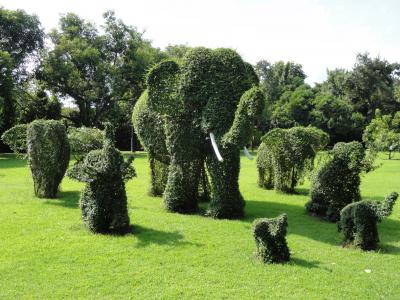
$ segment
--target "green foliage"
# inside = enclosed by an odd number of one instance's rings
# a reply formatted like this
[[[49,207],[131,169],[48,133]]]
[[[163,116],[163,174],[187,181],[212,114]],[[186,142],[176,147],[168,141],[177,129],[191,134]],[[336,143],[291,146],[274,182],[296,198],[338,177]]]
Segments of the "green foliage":
[[[332,222],[339,220],[341,210],[348,204],[360,200],[360,175],[362,171],[369,171],[373,162],[366,159],[364,148],[360,142],[351,142],[349,143],[337,143],[331,152],[328,160],[318,171],[312,180],[311,193],[311,200],[306,205],[306,209],[309,213],[326,219]]]
[[[264,100],[262,94],[258,88],[249,89],[258,81],[252,68],[242,60],[235,51],[228,49],[217,49],[195,48],[190,50],[179,63],[173,60],[166,60],[151,69],[147,77],[149,109],[163,117],[167,148],[170,155],[169,175],[164,195],[166,207],[169,211],[190,212],[197,210],[197,203],[199,196],[199,181],[205,159],[210,177],[211,200],[207,214],[217,218],[237,218],[243,216],[244,201],[238,189],[239,159],[240,149],[250,140],[254,122],[260,116]],[[207,137],[211,132],[214,134],[224,160],[219,162],[212,151]],[[208,188],[203,184],[203,190]]]
[[[22,124],[14,126],[13,127],[4,132],[1,138],[5,144],[7,144],[13,152],[19,155],[20,155],[27,152],[27,124]]]
[[[26,131],[28,160],[34,183],[34,187],[35,195],[40,198],[55,198],[57,194],[58,189],[69,163],[70,153],[70,149],[67,136],[66,128],[61,122],[53,120],[36,120],[29,124]]]
[[[37,16],[26,14],[26,12],[22,10],[7,10],[0,6],[0,50],[7,52],[11,57],[16,67],[20,66],[34,54],[36,54],[44,45],[44,37],[45,35],[41,27],[40,21]]]
[[[13,126],[15,115],[15,107],[13,101],[13,95],[14,83],[12,75],[13,68],[11,56],[6,52],[0,50],[0,135],[6,130]]]
[[[160,196],[163,194],[168,178],[168,166],[170,162],[170,157],[166,147],[166,137],[163,129],[165,124],[163,118],[156,112],[148,108],[148,92],[145,90],[135,105],[132,116],[132,123],[136,133],[141,143],[147,152],[150,165],[151,178],[150,195],[156,196]]]
[[[103,148],[100,150],[93,150],[87,154],[83,160],[79,161],[68,171],[67,175],[71,178],[86,183],[85,187],[81,194],[80,205],[82,212],[82,217],[85,224],[91,231],[98,233],[127,233],[130,229],[129,224],[130,220],[128,215],[127,200],[125,188],[125,182],[137,175],[131,164],[134,157],[130,157],[125,162],[122,155],[114,146],[114,135],[112,125],[106,124]]]
[[[311,123],[315,126],[323,130],[329,134],[331,142],[334,143],[340,141],[350,141],[359,139],[364,125],[364,118],[360,113],[354,112],[353,108],[350,102],[344,98],[335,95],[334,92],[339,94],[342,92],[335,90],[339,87],[332,87],[333,93],[320,93],[316,95],[315,99],[313,99],[313,108],[311,112]]]
[[[61,119],[61,103],[53,94],[49,97],[44,88],[39,86],[31,93],[27,87],[23,87],[25,93],[19,93],[17,100],[18,104],[17,109],[17,122],[21,124],[26,124],[31,122],[37,119],[49,119],[56,120]]]
[[[391,159],[392,157],[392,152],[396,151],[400,151],[400,131],[399,120],[400,112],[396,113],[393,117],[390,115],[383,115],[382,117],[380,110],[377,110],[375,118],[371,120],[370,124],[365,128],[363,135],[363,141],[370,150],[375,152],[379,151],[383,151],[388,152],[388,158]]]
[[[72,13],[64,15],[60,18],[58,29],[51,32],[50,36],[54,47],[44,58],[41,67],[41,77],[53,91],[63,96],[71,98],[78,109],[78,115],[73,115],[74,126],[100,127],[103,121],[110,122],[115,125],[120,141],[127,140],[127,135],[132,133],[130,127],[132,111],[135,103],[145,88],[145,75],[149,67],[164,56],[159,49],[152,47],[149,41],[145,40],[142,35],[135,27],[129,26],[116,17],[112,11],[108,11],[103,15],[104,23],[100,30],[93,24]],[[125,136],[119,136],[125,132]]]
[[[393,93],[394,91],[394,83],[396,78],[396,74],[399,70],[399,64],[395,63],[391,63],[379,57],[371,58],[367,52],[363,54],[358,54],[354,67],[346,81],[345,86],[347,95],[354,107],[355,111],[360,113],[365,116],[367,121],[370,121],[374,116],[376,109],[380,109],[384,113],[390,113],[400,109],[400,103],[396,101]]]
[[[260,146],[257,158],[257,166],[259,174],[258,184],[261,187],[269,189],[274,187],[277,191],[289,193],[293,193],[296,185],[303,180],[306,173],[312,170],[317,151],[323,149],[327,144],[329,140],[329,136],[321,130],[313,127],[295,127],[288,129],[277,128],[270,131],[262,138],[263,142]]]
[[[338,223],[338,230],[343,232],[344,236],[344,244],[351,244],[364,250],[375,250],[379,241],[379,237],[377,227],[377,223],[382,221],[382,219],[388,216],[392,213],[393,207],[398,197],[398,193],[394,192],[388,195],[383,203],[369,200],[364,200],[349,204],[342,209],[340,213],[340,219]]]
[[[81,159],[92,150],[101,149],[103,146],[103,135],[102,131],[96,128],[82,127],[78,128],[72,127],[68,127],[68,137],[72,154],[74,155],[77,160]]]
[[[253,235],[257,245],[256,255],[262,262],[267,263],[279,263],[286,262],[290,260],[290,252],[286,240],[287,226],[288,226],[286,213],[274,218],[269,218],[256,219],[253,223]]]

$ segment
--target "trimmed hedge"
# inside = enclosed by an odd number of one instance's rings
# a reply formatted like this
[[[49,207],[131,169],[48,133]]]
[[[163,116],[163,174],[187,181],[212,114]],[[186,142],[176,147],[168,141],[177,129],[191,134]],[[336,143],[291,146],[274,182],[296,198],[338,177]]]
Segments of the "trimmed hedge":
[[[286,240],[287,226],[288,226],[286,214],[282,214],[275,218],[266,218],[256,219],[253,223],[253,235],[257,246],[256,251],[256,255],[262,262],[267,263],[279,263],[286,262],[290,260],[290,252]]]
[[[334,222],[338,221],[340,217],[340,211],[348,204],[360,200],[360,173],[367,168],[365,164],[365,152],[361,143],[355,141],[348,143],[337,143],[334,147],[327,162],[319,170],[316,175],[312,180],[311,187],[311,199],[306,205],[306,209],[310,214],[319,216],[329,221]]]
[[[314,160],[318,150],[324,149],[329,140],[329,136],[323,131],[313,127],[294,127],[289,129],[276,128],[267,133],[262,139],[257,158],[257,166],[259,175],[258,182],[260,187],[269,189],[274,188],[279,192],[294,193],[296,185],[303,180],[306,174],[311,171],[314,165]]]
[[[26,133],[27,139],[27,145],[28,161],[31,171],[34,183],[34,191],[36,196],[40,198],[55,198],[57,194],[59,186],[68,167],[70,155],[70,149],[65,126],[60,121],[50,120],[37,120],[32,122],[28,125]]]
[[[384,202],[380,202],[367,200],[352,203],[343,208],[340,213],[340,219],[338,223],[338,230],[343,232],[344,236],[344,244],[351,244],[364,250],[375,250],[379,241],[379,237],[377,227],[377,223],[381,221],[392,213],[393,207],[398,197],[398,193],[394,192],[387,196]]]
[[[93,150],[87,154],[83,160],[77,162],[67,173],[70,178],[87,183],[81,194],[80,203],[83,221],[92,232],[101,233],[115,233],[122,234],[130,231],[130,220],[128,215],[127,200],[125,188],[125,182],[137,175],[131,164],[133,158],[131,155],[125,162],[120,151],[115,148],[114,143],[114,129],[110,124],[106,124],[105,130],[104,144],[102,150]]]
[[[21,124],[13,127],[5,131],[1,137],[4,143],[8,145],[13,152],[20,156],[23,154],[21,153],[26,153],[27,151],[27,124]]]

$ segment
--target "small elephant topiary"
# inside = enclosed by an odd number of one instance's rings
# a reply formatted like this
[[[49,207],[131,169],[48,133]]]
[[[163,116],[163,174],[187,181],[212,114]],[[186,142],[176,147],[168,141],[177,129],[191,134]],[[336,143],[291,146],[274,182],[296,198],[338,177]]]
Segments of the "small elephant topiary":
[[[368,168],[365,159],[365,151],[363,145],[359,142],[354,141],[349,143],[338,142],[330,152],[330,156],[326,163],[320,168],[312,180],[311,185],[311,200],[306,203],[306,211],[310,214],[320,217],[331,222],[337,222],[340,217],[340,212],[346,205],[361,200],[360,191],[361,173]]]
[[[286,262],[290,260],[290,252],[286,240],[287,226],[288,226],[286,214],[282,214],[275,218],[266,218],[256,219],[253,224],[253,235],[255,239],[257,248],[256,251],[256,256],[265,263],[279,263]]]
[[[26,133],[27,139],[27,147],[28,161],[33,178],[35,195],[40,198],[56,198],[60,183],[64,176],[68,166],[70,157],[70,148],[68,140],[66,128],[60,121],[52,120],[37,120],[30,123],[27,127]]]
[[[89,152],[82,161],[78,161],[68,172],[68,176],[73,179],[87,183],[81,195],[80,202],[83,221],[90,230],[97,233],[114,233],[121,234],[129,232],[130,228],[130,220],[128,215],[127,198],[125,188],[125,182],[137,175],[131,164],[133,157],[129,157],[125,162],[122,155],[114,146],[114,132],[111,124],[106,124],[105,133],[104,144],[102,149]]]
[[[343,232],[344,236],[344,244],[351,244],[364,250],[375,250],[379,241],[379,237],[377,227],[377,223],[382,221],[383,219],[391,214],[394,205],[398,197],[398,193],[394,192],[387,196],[383,203],[375,201],[367,200],[352,203],[343,208],[340,214],[340,219],[338,223],[338,230]]]

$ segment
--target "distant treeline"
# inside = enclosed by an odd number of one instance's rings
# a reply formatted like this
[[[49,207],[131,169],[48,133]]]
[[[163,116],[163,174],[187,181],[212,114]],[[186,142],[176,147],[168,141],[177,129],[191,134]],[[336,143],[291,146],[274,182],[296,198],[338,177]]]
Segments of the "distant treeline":
[[[8,10],[0,7],[0,135],[14,125],[28,123],[36,119],[62,119],[70,126],[102,127],[103,122],[112,122],[117,129],[117,145],[122,149],[139,148],[131,123],[132,110],[138,98],[145,88],[145,76],[148,69],[156,63],[166,58],[182,59],[190,47],[183,45],[171,45],[162,50],[154,47],[135,27],[127,25],[111,11],[104,13],[104,23],[100,26],[89,22],[72,13],[61,15],[58,27],[46,33],[37,16],[27,14],[22,10]],[[314,125],[330,134],[330,144],[340,141],[362,140],[363,131],[375,116],[376,112],[393,117],[400,108],[400,65],[378,57],[373,59],[366,53],[357,55],[353,70],[336,69],[328,71],[327,80],[312,87],[305,83],[306,76],[301,65],[293,62],[281,62],[271,63],[263,59],[254,66],[267,100],[262,119],[254,132],[254,143],[258,144],[258,138],[272,128]],[[62,100],[73,102],[74,107],[63,107]],[[8,151],[7,147],[0,142],[0,151]]]

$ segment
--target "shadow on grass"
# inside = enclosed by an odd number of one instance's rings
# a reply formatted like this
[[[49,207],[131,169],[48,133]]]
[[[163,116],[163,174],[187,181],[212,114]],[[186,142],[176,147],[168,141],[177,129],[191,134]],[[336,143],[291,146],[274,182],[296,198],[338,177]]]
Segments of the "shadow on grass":
[[[132,233],[139,241],[136,247],[140,248],[148,246],[152,244],[174,246],[189,245],[193,245],[198,247],[203,246],[202,244],[189,242],[184,240],[184,236],[180,233],[176,231],[172,232],[162,231],[145,227],[138,225],[133,225]]]
[[[262,202],[260,201],[246,200],[246,217],[242,222],[252,223],[257,218],[270,218],[275,217],[283,213],[287,213],[288,217],[288,233],[298,235],[321,242],[333,245],[340,245],[342,240],[342,234],[337,231],[337,225],[306,214],[305,209],[303,205],[294,205],[276,202]],[[400,241],[400,222],[392,219],[385,219],[383,222],[378,224],[378,230],[382,241],[385,242]],[[400,249],[396,249],[392,246],[388,246],[389,254],[400,254]],[[382,248],[386,247],[383,243]]]
[[[70,208],[78,208],[79,206],[79,202],[80,192],[78,191],[63,191],[58,193],[58,198],[49,200],[47,200],[43,203],[47,204],[60,206]]]

